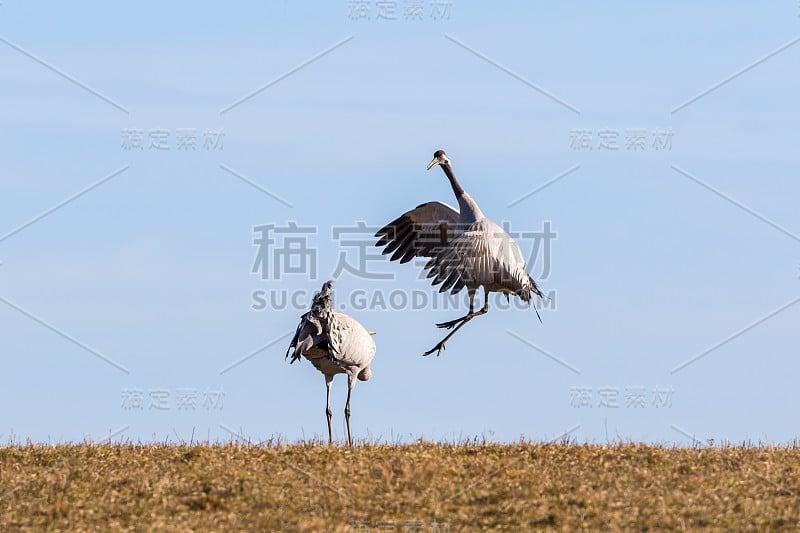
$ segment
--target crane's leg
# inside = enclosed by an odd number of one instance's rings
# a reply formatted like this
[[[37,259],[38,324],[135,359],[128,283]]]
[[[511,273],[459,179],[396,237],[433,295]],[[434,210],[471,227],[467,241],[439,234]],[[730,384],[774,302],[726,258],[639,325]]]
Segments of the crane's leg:
[[[348,391],[346,404],[345,411],[345,417],[347,429],[348,436],[349,446],[352,447],[353,443],[350,424],[350,404],[351,394],[356,382],[356,376],[354,375],[348,374]]]
[[[327,393],[326,400],[326,413],[328,429],[329,437],[329,445],[332,445],[332,426],[331,428],[332,413],[330,400],[331,390],[334,375],[327,375],[326,373],[325,377]]]
[[[472,290],[468,289],[469,299],[469,312],[465,316],[446,322],[436,324],[437,327],[442,328],[450,329],[459,324],[470,319],[474,316],[474,303],[475,291],[473,288]]]
[[[480,311],[467,315],[447,336],[431,349],[424,353],[423,356],[429,355],[435,351],[437,352],[437,357],[439,356],[441,351],[445,348],[445,343],[460,329],[473,318],[484,314],[488,312],[488,294],[487,292],[485,304]]]

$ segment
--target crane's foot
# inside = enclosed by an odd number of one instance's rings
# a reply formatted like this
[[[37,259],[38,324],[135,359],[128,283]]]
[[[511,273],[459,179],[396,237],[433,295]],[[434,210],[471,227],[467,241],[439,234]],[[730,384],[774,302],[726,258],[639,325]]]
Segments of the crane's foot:
[[[422,354],[426,356],[436,351],[438,356],[445,347],[445,343],[467,323],[476,316],[486,313],[487,309],[485,308],[476,313],[471,312],[467,315],[456,320],[439,324],[436,325],[439,327],[446,327],[449,329],[453,328],[441,341],[430,350]]]
[[[435,346],[431,349],[422,354],[423,356],[427,356],[436,351],[436,355],[437,357],[440,355],[441,351],[445,349],[445,345],[444,341],[441,341]]]
[[[470,319],[475,316],[474,312],[464,316],[453,320],[436,324],[436,327],[440,328],[451,329],[456,326]]]

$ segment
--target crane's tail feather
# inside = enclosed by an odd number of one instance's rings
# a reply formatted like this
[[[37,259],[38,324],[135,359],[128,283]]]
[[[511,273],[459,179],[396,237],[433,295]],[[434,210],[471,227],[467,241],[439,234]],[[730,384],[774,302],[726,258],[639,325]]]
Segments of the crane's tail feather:
[[[527,298],[523,297],[523,299],[533,306],[540,323],[543,323],[540,315],[536,306],[536,302],[531,300],[533,300],[532,295],[534,294],[540,298],[550,298],[544,296],[539,288],[533,278],[529,276],[530,287],[526,294]]]
[[[540,315],[537,308],[536,307],[535,303],[533,303],[533,307],[536,313],[538,320],[539,318],[540,323],[543,323]]]

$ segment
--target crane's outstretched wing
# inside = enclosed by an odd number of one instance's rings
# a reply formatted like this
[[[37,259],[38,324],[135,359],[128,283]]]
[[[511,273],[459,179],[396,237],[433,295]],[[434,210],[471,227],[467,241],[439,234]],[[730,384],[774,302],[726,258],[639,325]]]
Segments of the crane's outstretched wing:
[[[448,245],[460,231],[458,227],[459,213],[456,209],[442,202],[434,201],[419,205],[414,209],[405,213],[379,230],[375,235],[379,239],[375,246],[386,246],[381,253],[385,255],[392,254],[390,260],[400,260],[400,263],[405,263],[416,257],[432,257],[436,255],[438,250]]]
[[[472,286],[482,285],[487,289],[520,296],[525,301],[529,301],[532,293],[542,296],[533,280],[527,272],[525,263],[518,245],[503,229],[486,218],[470,225],[460,234],[455,237],[447,248],[443,249],[429,260],[424,268],[428,271],[427,277],[432,279],[432,285],[442,284],[438,292],[443,292],[452,289],[451,294],[457,294],[465,285]]]

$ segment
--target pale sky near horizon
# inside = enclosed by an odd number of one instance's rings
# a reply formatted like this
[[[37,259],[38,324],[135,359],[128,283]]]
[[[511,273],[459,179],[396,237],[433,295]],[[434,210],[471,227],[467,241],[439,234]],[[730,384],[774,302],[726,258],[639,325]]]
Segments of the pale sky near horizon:
[[[0,401],[0,441],[142,440],[309,438],[326,434],[324,378],[306,361],[291,366],[283,359],[288,339],[313,292],[335,273],[337,305],[378,334],[372,381],[357,384],[352,403],[354,437],[409,442],[417,439],[550,440],[566,434],[580,442],[637,441],[684,445],[711,441],[786,443],[798,437],[798,320],[800,316],[800,226],[797,135],[800,116],[800,5],[788,0],[757,6],[743,2],[677,3],[649,8],[626,3],[409,1],[383,2],[141,2],[121,4],[3,0],[0,7],[0,348],[4,365]],[[414,265],[391,263],[360,243],[373,228],[428,200],[456,203],[441,170],[424,168],[437,148],[445,149],[462,184],[489,217],[517,232],[532,274],[552,298],[536,313],[500,299],[454,337],[440,357],[421,357],[443,334],[433,325],[464,313],[464,300],[440,296]],[[335,437],[344,438],[345,379],[334,381]],[[258,226],[274,226],[265,272],[256,271]],[[274,260],[303,244],[307,265],[294,262],[274,277]],[[353,272],[362,260],[371,277]],[[294,223],[299,231],[277,235]]]

